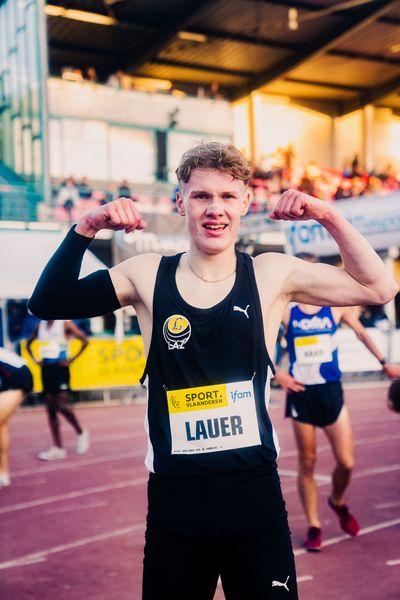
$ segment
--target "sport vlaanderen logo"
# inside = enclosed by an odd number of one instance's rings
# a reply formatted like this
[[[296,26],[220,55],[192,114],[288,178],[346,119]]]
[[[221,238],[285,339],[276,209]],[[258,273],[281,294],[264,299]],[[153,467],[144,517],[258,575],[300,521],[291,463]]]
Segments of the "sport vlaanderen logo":
[[[166,319],[163,326],[163,335],[168,345],[168,349],[172,350],[175,349],[184,349],[185,345],[189,339],[191,334],[191,326],[189,320],[182,315],[174,314]]]

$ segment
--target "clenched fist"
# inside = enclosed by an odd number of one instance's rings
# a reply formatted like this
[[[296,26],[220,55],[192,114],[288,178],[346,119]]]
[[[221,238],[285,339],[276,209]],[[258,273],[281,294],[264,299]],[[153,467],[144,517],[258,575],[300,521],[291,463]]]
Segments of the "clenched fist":
[[[304,220],[313,219],[319,221],[326,219],[333,210],[328,203],[293,189],[290,189],[284,192],[272,211],[269,216],[272,220]]]
[[[137,230],[142,230],[147,226],[136,207],[134,201],[129,198],[120,198],[93,210],[80,219],[75,229],[76,233],[89,237],[93,236],[102,229],[110,229],[116,231],[123,230],[127,233]]]

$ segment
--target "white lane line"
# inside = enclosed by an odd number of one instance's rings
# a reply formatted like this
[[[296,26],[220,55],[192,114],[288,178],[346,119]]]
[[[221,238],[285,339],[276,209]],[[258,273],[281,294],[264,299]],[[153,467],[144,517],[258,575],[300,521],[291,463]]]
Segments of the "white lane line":
[[[382,436],[374,438],[370,438],[363,440],[355,440],[353,443],[354,446],[363,446],[372,445],[380,443],[400,440],[400,434],[396,434],[394,435],[390,435]],[[283,451],[279,454],[282,459],[299,455],[297,449],[292,449],[294,450]],[[318,453],[332,450],[330,445],[326,444],[320,445],[317,449]]]
[[[24,556],[11,560],[0,563],[0,570],[4,570],[12,568],[36,563],[46,561],[47,557],[54,554],[81,547],[90,544],[99,542],[120,536],[126,535],[145,528],[144,523],[139,524],[85,538],[66,544],[56,546],[37,552],[28,554]]]
[[[314,579],[312,575],[303,575],[305,576],[301,576],[297,577],[297,583],[300,583],[313,580]]]
[[[361,529],[357,536],[360,537],[384,529],[400,524],[400,518],[395,519],[383,522]],[[323,547],[333,545],[343,541],[352,539],[347,535],[342,535],[329,539],[323,542]],[[294,556],[300,556],[308,553],[305,549],[301,548],[294,551]]]
[[[49,482],[47,478],[35,478],[29,480],[23,481],[19,481],[16,485],[14,481],[15,486],[16,487],[20,488],[25,487],[30,487],[40,485],[45,485]],[[14,476],[13,479],[14,480]]]
[[[400,470],[400,464],[395,464],[386,466],[372,468],[363,470],[352,475],[352,479],[370,477],[371,475],[375,475],[384,474]],[[331,483],[331,476],[329,475],[320,474],[315,477],[317,483],[316,486],[320,487]],[[295,470],[291,471],[291,470],[280,469],[278,466],[278,473],[290,477],[297,477],[297,471]],[[297,488],[291,489],[289,488],[284,490],[285,494],[292,491],[297,490]]]
[[[376,504],[374,508],[379,510],[380,509],[393,508],[399,506],[400,506],[400,501],[395,501],[397,502],[391,502]]]
[[[395,560],[390,560],[386,561],[386,565],[389,566],[395,566],[400,565],[400,559],[393,559]]]
[[[102,443],[114,442],[118,442],[126,440],[133,440],[139,438],[143,438],[143,441],[145,441],[145,431],[141,432],[132,432],[124,434],[116,434],[100,437],[91,437],[91,445],[92,447]],[[26,448],[24,449],[14,450],[12,454],[14,456],[26,456],[27,454],[32,452],[32,450],[27,452]],[[72,444],[67,443],[66,446],[67,450],[72,449]]]
[[[102,508],[110,504],[107,502],[95,502],[82,505],[81,504],[75,505],[70,505],[63,507],[50,509],[45,511],[45,514],[52,514],[68,512],[74,511],[76,510],[82,512],[85,510],[90,510],[94,508]]]
[[[298,471],[296,470],[283,469],[279,468],[279,474],[284,476],[291,477],[296,477],[296,479],[298,475]],[[330,475],[326,475],[315,473],[314,478],[316,481],[331,482],[331,477]]]
[[[389,382],[385,381],[366,381],[364,382],[342,382],[343,388],[346,389],[363,389],[382,388],[387,389],[385,388],[389,387]]]
[[[360,478],[367,477],[371,475],[376,475],[384,473],[392,472],[396,471],[400,469],[400,464],[398,463],[399,464],[387,465],[389,466],[376,467],[368,469],[363,470],[359,472],[354,473],[354,475],[352,475],[352,479],[356,478]]]
[[[112,420],[113,429],[116,430],[120,427],[129,427],[133,432],[135,426],[139,426],[144,432],[143,422],[144,424],[144,417],[140,419],[135,419],[116,421]],[[13,431],[13,439],[18,441],[23,439],[32,438],[38,437],[38,432],[34,431],[24,432],[22,429]],[[101,434],[101,429],[106,429],[108,432],[110,427],[109,423],[97,423],[90,421],[88,425],[91,431]],[[29,426],[29,422],[25,424]],[[32,428],[35,424],[32,424]],[[16,427],[19,425],[18,423]]]
[[[18,511],[45,505],[55,502],[62,501],[94,494],[101,493],[118,489],[145,484],[147,481],[147,477],[143,478],[138,478],[130,480],[117,482],[106,485],[89,488],[42,498],[36,500],[12,505],[0,508],[0,514],[10,513]]]
[[[106,455],[90,458],[74,458],[73,460],[55,461],[51,464],[43,462],[39,463],[37,467],[18,471],[13,471],[12,474],[13,480],[17,477],[30,476],[36,474],[45,474],[49,472],[56,471],[58,472],[63,470],[74,469],[78,467],[82,467],[97,464],[111,462],[128,459],[141,457],[145,457],[145,450],[138,450],[112,455]]]

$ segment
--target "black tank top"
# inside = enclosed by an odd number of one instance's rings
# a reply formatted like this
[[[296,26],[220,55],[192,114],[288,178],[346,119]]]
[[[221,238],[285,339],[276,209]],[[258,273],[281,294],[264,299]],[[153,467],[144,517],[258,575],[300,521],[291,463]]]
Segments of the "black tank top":
[[[276,460],[279,447],[268,413],[270,383],[273,367],[265,345],[261,308],[251,257],[237,251],[237,270],[234,286],[224,299],[212,307],[203,309],[191,306],[181,297],[176,284],[176,270],[182,254],[162,258],[158,269],[153,300],[153,329],[147,364],[142,379],[148,390],[148,406],[146,418],[146,428],[148,435],[148,450],[145,463],[151,472],[167,475],[199,475],[217,471],[234,471]]]

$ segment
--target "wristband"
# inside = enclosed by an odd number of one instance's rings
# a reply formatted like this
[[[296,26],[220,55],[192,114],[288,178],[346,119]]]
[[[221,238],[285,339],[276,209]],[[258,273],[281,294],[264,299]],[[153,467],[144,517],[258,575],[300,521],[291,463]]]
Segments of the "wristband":
[[[384,359],[380,359],[379,362],[383,367],[386,363],[386,360],[383,358]]]

